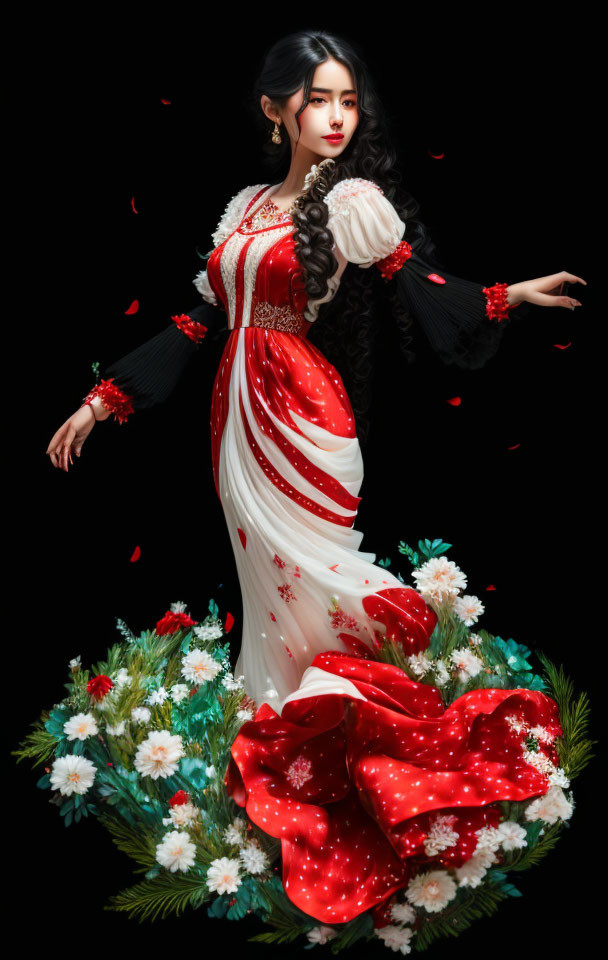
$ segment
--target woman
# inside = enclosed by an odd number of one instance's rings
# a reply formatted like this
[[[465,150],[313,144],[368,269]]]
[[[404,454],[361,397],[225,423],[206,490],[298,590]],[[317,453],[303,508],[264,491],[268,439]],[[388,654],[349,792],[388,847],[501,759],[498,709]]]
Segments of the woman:
[[[521,303],[576,308],[580,301],[562,293],[564,283],[586,283],[566,272],[517,283],[486,287],[451,276],[439,264],[412,197],[399,191],[394,152],[385,134],[381,105],[363,62],[349,43],[323,32],[303,31],[280,40],[268,53],[254,93],[281,160],[288,149],[291,163],[283,182],[244,187],[228,204],[215,233],[207,267],[193,281],[205,303],[174,319],[169,328],[114,364],[52,439],[47,451],[54,466],[67,470],[96,421],[113,415],[121,423],[133,412],[164,400],[223,307],[230,332],[215,382],[211,414],[213,471],[237,563],[244,609],[242,645],[236,668],[253,700],[280,709],[316,656],[332,650],[363,654],[384,636],[400,641],[409,655],[423,650],[434,627],[435,614],[415,591],[374,563],[375,555],[358,550],[362,534],[354,529],[363,471],[359,434],[366,435],[367,392],[366,346],[372,336],[378,285],[386,286],[407,357],[411,318],[420,325],[442,360],[468,368],[482,366],[496,351],[511,311]],[[346,350],[342,366],[352,392],[352,405],[340,375],[312,339],[336,356],[336,343]]]

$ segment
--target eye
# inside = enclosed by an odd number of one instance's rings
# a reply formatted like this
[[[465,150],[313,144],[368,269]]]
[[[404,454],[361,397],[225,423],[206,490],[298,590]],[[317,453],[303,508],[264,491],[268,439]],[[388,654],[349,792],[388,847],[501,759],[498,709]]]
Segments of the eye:
[[[351,104],[351,105],[356,107],[357,104],[356,101],[352,100],[347,100],[346,102],[345,100],[345,105],[347,104]]]

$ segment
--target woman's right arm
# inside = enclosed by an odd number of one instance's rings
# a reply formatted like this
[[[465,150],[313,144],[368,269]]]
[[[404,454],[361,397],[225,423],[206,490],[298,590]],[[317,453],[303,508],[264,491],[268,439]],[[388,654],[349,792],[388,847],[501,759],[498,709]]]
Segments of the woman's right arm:
[[[214,337],[227,329],[227,318],[210,285],[205,271],[200,271],[192,282],[204,300],[187,313],[173,316],[171,325],[104,369],[102,378],[83,399],[82,405],[55,433],[46,451],[53,465],[67,472],[69,463],[73,463],[72,452],[79,456],[84,442],[97,420],[104,420],[112,416],[120,423],[124,423],[132,413],[164,402],[173,390],[191,358],[208,332]],[[264,185],[244,187],[228,202],[212,238],[214,248],[220,245],[238,225],[249,203]]]
[[[56,431],[46,451],[53,465],[67,472],[68,462],[73,463],[72,452],[79,456],[84,442],[97,420],[105,420],[112,416],[122,425],[132,413],[163,403],[172,392],[193,355],[210,329],[216,334],[226,326],[224,313],[210,299],[186,313],[174,316],[170,325],[123,357],[106,367],[100,380],[83,399],[81,407]],[[201,282],[199,273],[197,288]]]

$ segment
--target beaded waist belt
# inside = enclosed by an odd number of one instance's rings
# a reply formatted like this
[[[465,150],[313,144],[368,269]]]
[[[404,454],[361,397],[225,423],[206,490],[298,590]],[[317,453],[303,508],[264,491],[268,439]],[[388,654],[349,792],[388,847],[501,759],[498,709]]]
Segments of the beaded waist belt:
[[[255,303],[250,326],[264,327],[294,334],[305,337],[312,323],[306,320],[302,313],[294,312],[289,305],[275,306],[263,300]]]

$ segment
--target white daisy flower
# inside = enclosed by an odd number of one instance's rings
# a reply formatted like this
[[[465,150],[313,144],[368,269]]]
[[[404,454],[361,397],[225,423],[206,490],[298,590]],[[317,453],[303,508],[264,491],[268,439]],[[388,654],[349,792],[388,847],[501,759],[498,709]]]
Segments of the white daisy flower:
[[[166,689],[162,686],[157,690],[152,692],[146,701],[151,705],[162,705],[169,695]]]
[[[132,677],[126,667],[122,667],[116,674],[114,678],[115,686],[122,687],[126,685],[130,686],[132,682]]]
[[[450,675],[447,669],[444,661],[440,658],[434,663],[435,675],[435,683],[439,686],[445,685],[450,679]]]
[[[388,925],[381,928],[376,928],[374,931],[377,937],[384,941],[385,945],[394,952],[400,951],[403,955],[411,952],[410,940],[412,936],[412,932],[411,928]]]
[[[495,854],[488,851],[482,851],[481,853],[475,854],[464,864],[455,870],[456,876],[461,887],[469,887],[474,888],[480,885],[490,865],[490,857],[493,861],[497,860]]]
[[[178,869],[184,872],[194,865],[196,849],[195,844],[191,842],[188,832],[174,830],[166,835],[161,843],[156,846],[156,859],[162,866],[175,873]]]
[[[253,719],[253,714],[251,710],[247,709],[242,709],[237,712],[237,719],[242,722],[245,722]]]
[[[200,815],[200,810],[193,804],[189,801],[172,806],[169,813],[170,821],[177,827],[191,826]]]
[[[174,684],[171,688],[170,695],[173,702],[178,703],[185,699],[189,695],[190,689],[187,684],[177,683],[179,684]]]
[[[522,848],[527,845],[526,832],[522,826],[513,821],[503,821],[497,829],[501,836],[501,843],[504,850],[507,851]]]
[[[207,624],[199,624],[193,628],[193,632],[198,639],[204,641],[218,639],[223,636],[223,629],[217,624],[205,625]]]
[[[407,658],[410,667],[415,676],[422,676],[429,671],[431,667],[431,663],[425,655],[423,651]]]
[[[466,626],[470,626],[477,621],[479,617],[486,610],[479,598],[473,595],[466,595],[461,597],[457,597],[454,602],[453,609],[456,615]]]
[[[266,854],[255,841],[251,841],[242,848],[240,852],[240,859],[247,872],[254,875],[262,873],[268,866],[268,859]]]
[[[311,943],[318,944],[324,944],[336,937],[337,933],[332,927],[321,925],[320,926],[314,927],[306,933],[307,938]]]
[[[458,678],[460,682],[465,683],[470,679],[478,674],[484,667],[484,662],[469,649],[464,648],[455,650],[451,653],[449,658],[451,662],[458,670]]]
[[[236,817],[230,825],[225,830],[223,836],[227,843],[234,845],[242,845],[246,832],[246,823],[244,819],[240,817]]]
[[[485,826],[475,831],[478,841],[474,853],[478,854],[484,851],[494,853],[502,843],[502,835],[500,829],[489,826]]]
[[[91,713],[80,713],[73,716],[65,723],[63,728],[68,740],[71,741],[78,739],[82,741],[99,733],[96,721]]]
[[[573,810],[573,804],[565,795],[562,788],[554,784],[544,796],[539,797],[534,800],[526,807],[525,814],[527,820],[532,821],[540,819],[549,824],[553,824],[559,819],[566,821],[571,817]]]
[[[429,912],[439,912],[456,896],[457,888],[455,881],[446,870],[432,870],[418,875],[410,881],[405,894],[407,898],[413,906],[423,907]]]
[[[223,857],[218,859],[213,860],[208,869],[206,883],[209,889],[220,894],[236,892],[241,883],[239,860]]]
[[[81,665],[81,654],[76,657],[71,659],[68,664],[69,668],[72,670],[80,669]]]
[[[50,776],[50,782],[53,790],[59,790],[62,795],[69,796],[73,794],[83,795],[90,788],[94,781],[97,768],[93,765],[91,761],[79,755],[69,754],[54,760]]]
[[[227,672],[225,676],[222,680],[222,684],[226,689],[231,691],[238,690],[242,690],[244,687],[244,676],[242,675],[236,679],[231,672]]]
[[[425,851],[427,856],[431,857],[448,848],[457,844],[459,837],[458,832],[453,829],[454,824],[457,820],[456,815],[444,814],[437,814],[431,823],[428,835],[424,842]]]
[[[221,669],[221,664],[205,651],[194,649],[182,658],[182,673],[186,679],[195,684],[201,684],[213,679]]]
[[[105,730],[108,735],[115,736],[119,736],[124,734],[125,730],[125,721],[120,721],[119,723],[113,726],[107,724]]]
[[[133,721],[139,724],[145,724],[150,720],[151,716],[151,711],[146,707],[136,707],[132,709],[131,714]]]
[[[398,923],[402,924],[413,923],[416,918],[416,914],[413,908],[408,903],[396,903],[392,905],[391,912],[391,917]]]
[[[134,760],[134,766],[142,776],[150,776],[154,779],[165,778],[173,775],[177,771],[179,759],[185,755],[181,736],[172,734],[167,730],[156,730],[149,733],[147,739],[139,745]]]
[[[187,610],[187,606],[185,602],[178,601],[178,602],[171,603],[170,608],[171,612],[176,613],[185,613]]]
[[[468,639],[470,644],[476,646],[480,646],[482,643],[482,637],[477,634],[471,633]]]
[[[559,786],[563,788],[566,788],[570,786],[570,781],[562,767],[553,770],[548,776],[549,782],[553,785]]]
[[[432,558],[412,573],[412,577],[416,580],[418,592],[438,602],[457,595],[461,589],[466,588],[467,582],[466,575],[452,562],[444,556]]]

